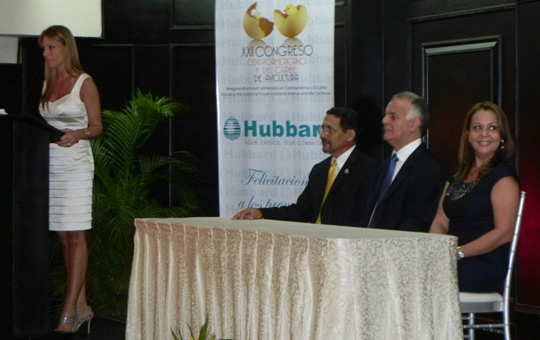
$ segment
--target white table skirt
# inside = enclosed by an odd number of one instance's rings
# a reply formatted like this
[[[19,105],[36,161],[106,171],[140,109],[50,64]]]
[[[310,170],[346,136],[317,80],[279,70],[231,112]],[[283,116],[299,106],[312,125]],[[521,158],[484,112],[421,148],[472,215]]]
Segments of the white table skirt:
[[[130,284],[126,339],[172,339],[171,328],[189,339],[188,324],[197,331],[208,315],[210,332],[216,334],[218,339],[253,340],[335,340],[383,340],[462,339],[461,320],[458,298],[455,251],[457,238],[450,236],[263,220],[251,221],[233,221],[221,218],[185,218],[181,219],[136,219],[135,249]]]

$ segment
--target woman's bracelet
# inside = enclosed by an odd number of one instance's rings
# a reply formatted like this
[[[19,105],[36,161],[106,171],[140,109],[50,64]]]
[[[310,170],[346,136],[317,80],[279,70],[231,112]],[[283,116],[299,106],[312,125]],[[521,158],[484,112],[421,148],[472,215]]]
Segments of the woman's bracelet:
[[[457,260],[461,260],[461,259],[465,258],[465,254],[462,250],[460,246],[458,246],[456,250]]]

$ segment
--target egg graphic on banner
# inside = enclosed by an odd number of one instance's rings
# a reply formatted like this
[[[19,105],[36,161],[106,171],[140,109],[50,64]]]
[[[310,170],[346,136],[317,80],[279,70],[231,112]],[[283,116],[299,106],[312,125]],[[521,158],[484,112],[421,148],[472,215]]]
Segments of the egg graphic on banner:
[[[293,38],[299,35],[304,29],[306,25],[307,21],[307,9],[303,6],[299,5],[295,6],[290,3],[282,12],[278,10],[274,10],[274,17],[275,25],[278,31],[283,35],[289,38]]]
[[[230,140],[233,141],[239,138],[241,129],[238,120],[234,117],[231,116],[225,121],[223,131],[225,137]]]
[[[260,13],[256,12],[257,3],[254,3],[249,7],[244,16],[243,21],[243,26],[246,33],[249,36],[253,39],[262,39],[270,35],[273,31],[274,23],[269,21],[267,18],[262,17]]]

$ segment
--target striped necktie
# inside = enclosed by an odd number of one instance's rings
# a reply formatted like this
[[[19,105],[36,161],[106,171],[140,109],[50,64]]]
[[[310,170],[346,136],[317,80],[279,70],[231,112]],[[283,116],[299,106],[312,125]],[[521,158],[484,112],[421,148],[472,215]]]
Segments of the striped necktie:
[[[317,219],[315,223],[320,225],[321,221],[321,210],[327,196],[334,181],[335,175],[335,171],[337,163],[335,159],[334,159],[329,169],[328,174],[326,186],[321,205],[321,208],[318,215]]]

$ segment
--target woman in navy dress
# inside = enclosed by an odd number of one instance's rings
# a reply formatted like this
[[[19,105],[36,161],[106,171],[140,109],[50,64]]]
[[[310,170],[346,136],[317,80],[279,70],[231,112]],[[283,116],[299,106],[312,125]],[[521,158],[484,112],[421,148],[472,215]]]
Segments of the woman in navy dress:
[[[503,110],[493,102],[482,102],[474,105],[467,114],[461,136],[459,156],[460,163],[457,171],[447,183],[439,204],[439,208],[431,227],[430,232],[457,236],[459,246],[455,253],[458,259],[458,279],[460,292],[494,292],[503,290],[508,265],[509,253],[519,201],[519,186],[515,169],[509,164],[514,154],[514,144],[507,118]]]

